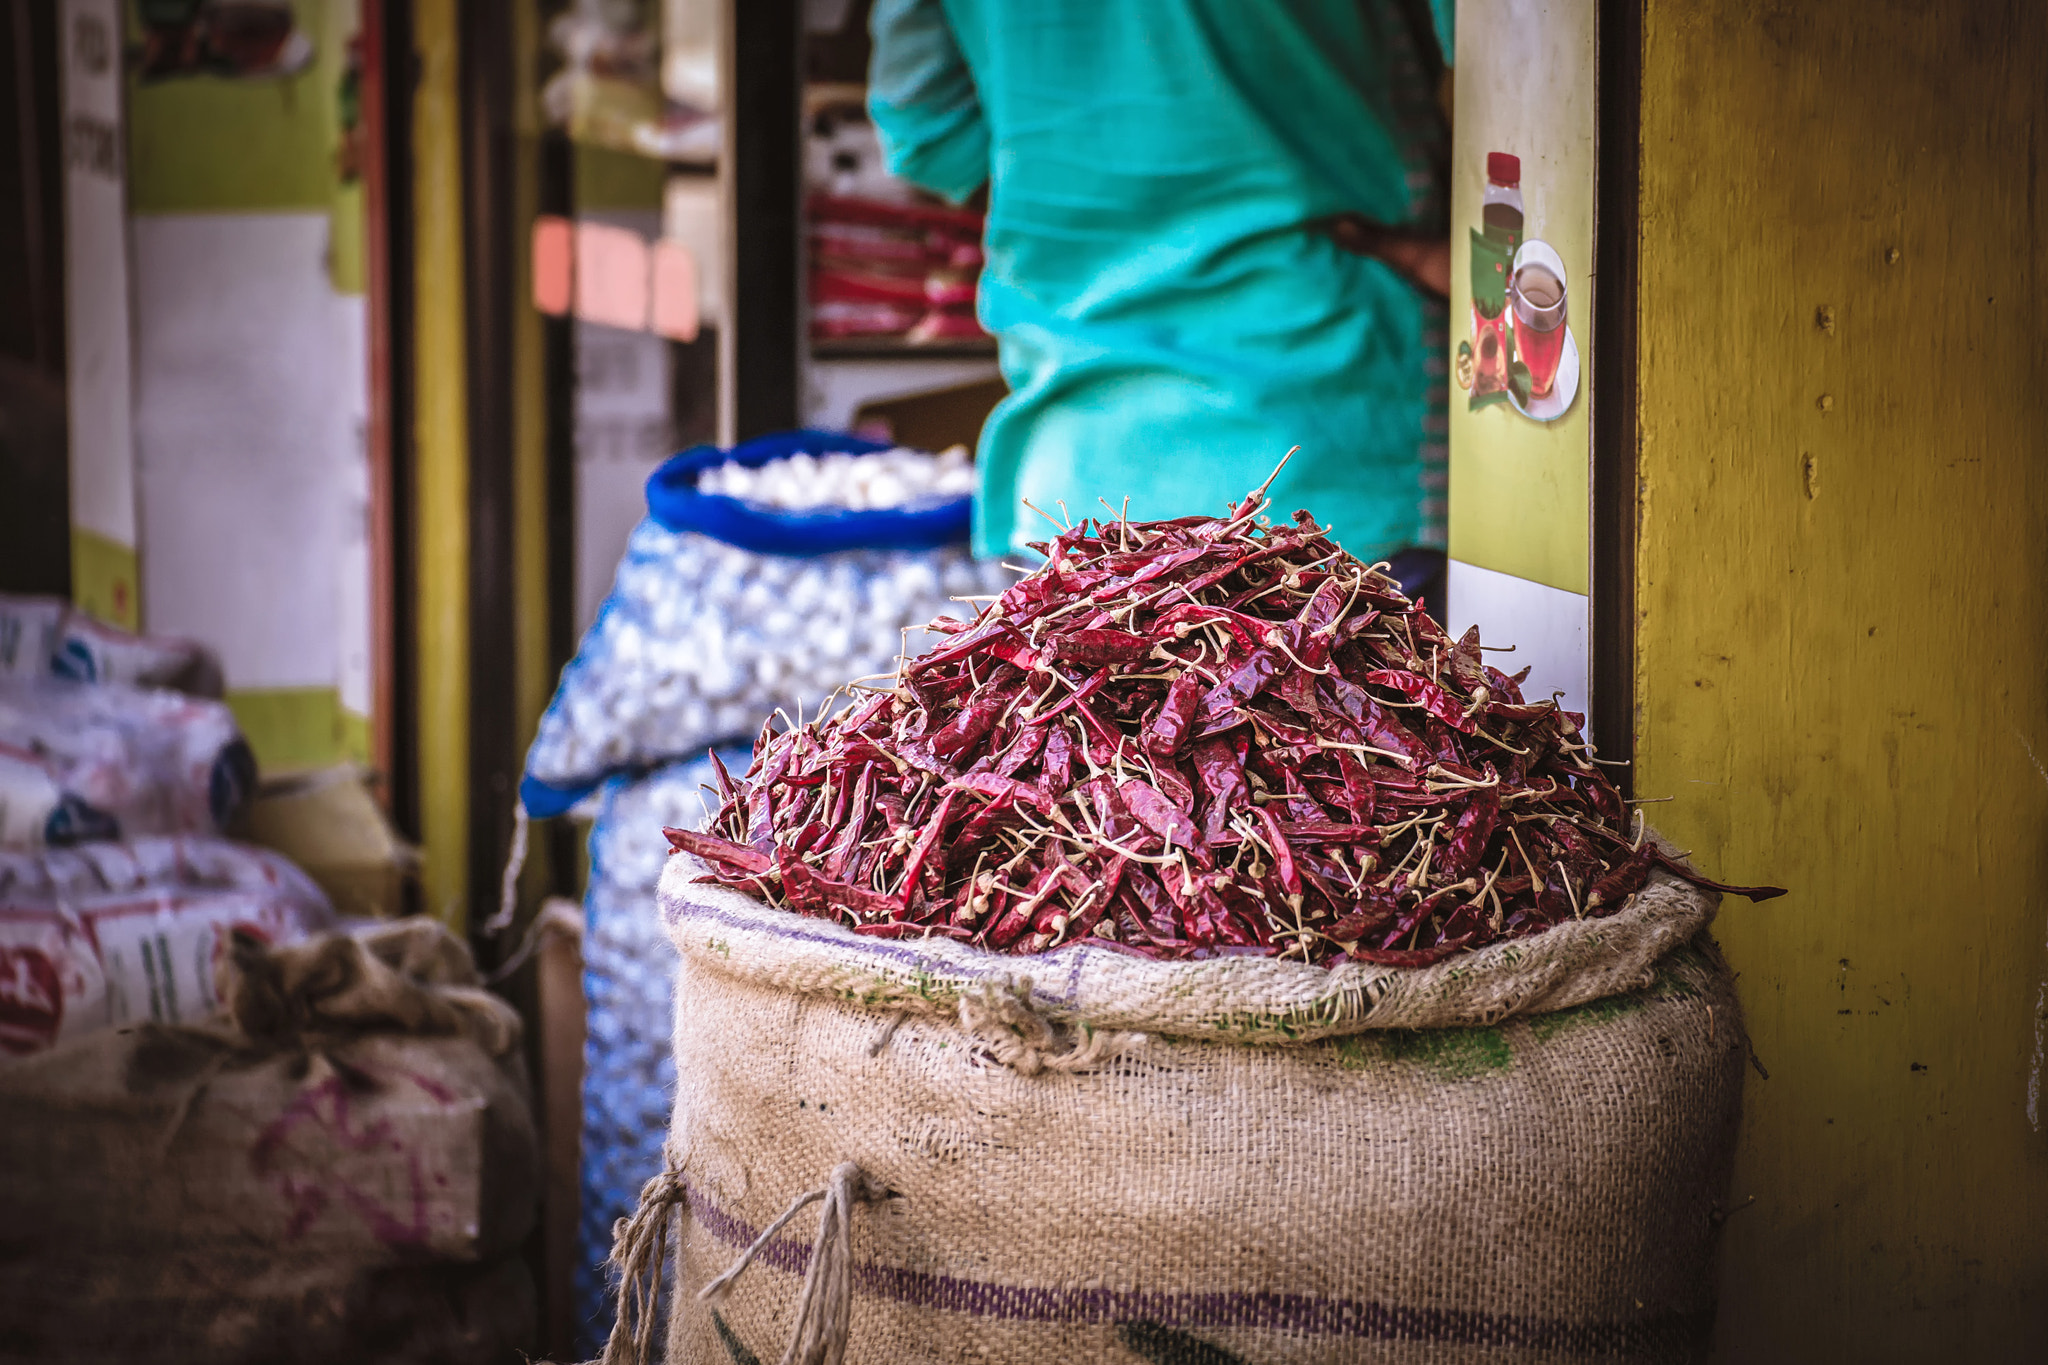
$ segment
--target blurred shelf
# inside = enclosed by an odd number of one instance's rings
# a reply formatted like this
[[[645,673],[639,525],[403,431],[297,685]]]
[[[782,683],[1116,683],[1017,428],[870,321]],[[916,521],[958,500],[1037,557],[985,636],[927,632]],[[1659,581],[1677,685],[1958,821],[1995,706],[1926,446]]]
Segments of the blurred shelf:
[[[994,338],[983,338],[914,344],[898,339],[882,337],[854,337],[813,341],[810,346],[813,360],[858,359],[864,360],[885,359],[915,360],[922,359],[996,359],[998,352]]]

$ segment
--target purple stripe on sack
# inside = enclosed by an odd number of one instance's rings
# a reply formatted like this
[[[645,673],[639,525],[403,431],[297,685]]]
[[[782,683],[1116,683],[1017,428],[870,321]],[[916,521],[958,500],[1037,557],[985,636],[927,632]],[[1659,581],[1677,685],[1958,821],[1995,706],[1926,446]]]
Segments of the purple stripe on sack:
[[[1468,1310],[1402,1307],[1369,1301],[1262,1292],[1158,1292],[1003,1285],[864,1262],[853,1267],[855,1291],[871,1297],[994,1320],[1104,1324],[1141,1321],[1188,1329],[1260,1329],[1298,1336],[1327,1336],[1523,1348],[1597,1355],[1656,1354],[1705,1344],[1714,1312],[1669,1313],[1639,1322],[1580,1322]],[[760,1232],[710,1200],[700,1188],[684,1182],[691,1215],[720,1242],[737,1249],[751,1245]],[[778,1239],[765,1246],[756,1259],[793,1276],[806,1273],[812,1249],[796,1241]]]
[[[1078,1001],[1080,977],[1085,961],[1084,954],[1075,952],[1070,955],[1070,966],[1063,1001],[1069,1008],[1078,1008]]]

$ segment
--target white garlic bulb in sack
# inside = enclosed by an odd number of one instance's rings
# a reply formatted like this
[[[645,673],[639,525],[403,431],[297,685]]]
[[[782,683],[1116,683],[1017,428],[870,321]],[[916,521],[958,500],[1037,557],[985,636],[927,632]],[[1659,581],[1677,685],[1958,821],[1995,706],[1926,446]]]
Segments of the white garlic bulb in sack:
[[[959,542],[930,548],[853,548],[822,554],[757,552],[692,529],[672,530],[650,517],[633,533],[604,609],[568,668],[528,756],[528,778],[549,790],[581,791],[609,770],[647,767],[724,739],[750,739],[768,716],[801,700],[813,708],[848,682],[892,671],[909,629],[914,653],[930,640],[918,627],[938,615],[967,615],[973,608],[949,599],[1001,590],[1015,575],[994,565],[977,563]],[[735,499],[755,519],[872,514],[886,518],[901,509],[945,506],[971,493],[975,472],[964,446],[936,455],[914,450],[797,451],[752,467],[730,458],[700,468],[693,476],[696,494]]]

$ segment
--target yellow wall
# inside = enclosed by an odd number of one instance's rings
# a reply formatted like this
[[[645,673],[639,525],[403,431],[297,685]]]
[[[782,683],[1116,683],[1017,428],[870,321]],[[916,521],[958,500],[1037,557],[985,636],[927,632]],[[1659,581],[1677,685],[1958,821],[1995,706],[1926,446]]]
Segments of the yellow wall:
[[[511,11],[514,76],[512,224],[492,225],[515,240],[512,328],[513,381],[510,449],[485,454],[512,462],[514,654],[510,660],[473,658],[470,631],[470,438],[468,412],[458,0],[415,0],[413,25],[422,70],[414,102],[417,395],[415,492],[418,523],[418,753],[424,895],[428,910],[457,927],[496,908],[498,886],[470,886],[470,690],[473,669],[511,670],[520,744],[530,737],[555,685],[548,652],[547,415],[541,318],[531,307],[525,233],[538,207],[541,119],[535,82],[541,68],[540,7],[523,1]],[[543,840],[522,886],[534,894],[549,884]]]
[[[2048,1009],[2048,590],[2048,392],[2041,265],[2048,192],[2039,174],[2048,120],[2048,24],[2038,3],[1757,5],[1738,0],[1646,0],[1640,320],[1642,517],[1638,582],[1639,795],[1675,795],[1658,822],[1718,875],[1794,888],[1783,901],[1726,906],[1718,931],[1734,965],[1767,1081],[1751,1077],[1734,1193],[1721,1270],[1720,1359],[1819,1362],[2048,1360],[2048,1095],[2039,1095]]]
[[[460,930],[466,921],[469,796],[468,450],[457,12],[456,0],[416,0],[413,34],[421,65],[414,99],[416,372],[417,660],[420,830],[423,853],[422,883],[426,909]]]

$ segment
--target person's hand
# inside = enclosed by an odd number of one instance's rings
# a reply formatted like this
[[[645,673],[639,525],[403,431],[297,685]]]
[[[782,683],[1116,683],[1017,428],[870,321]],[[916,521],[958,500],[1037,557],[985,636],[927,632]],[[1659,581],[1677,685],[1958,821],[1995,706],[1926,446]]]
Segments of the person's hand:
[[[1402,237],[1389,240],[1378,254],[1380,258],[1403,275],[1414,285],[1440,299],[1447,299],[1450,281],[1450,247],[1448,242],[1431,238]]]
[[[1331,239],[1344,250],[1383,261],[1418,288],[1440,299],[1448,296],[1450,277],[1450,243],[1441,235],[1388,227],[1371,221],[1358,214],[1343,214],[1332,218],[1323,225]]]

